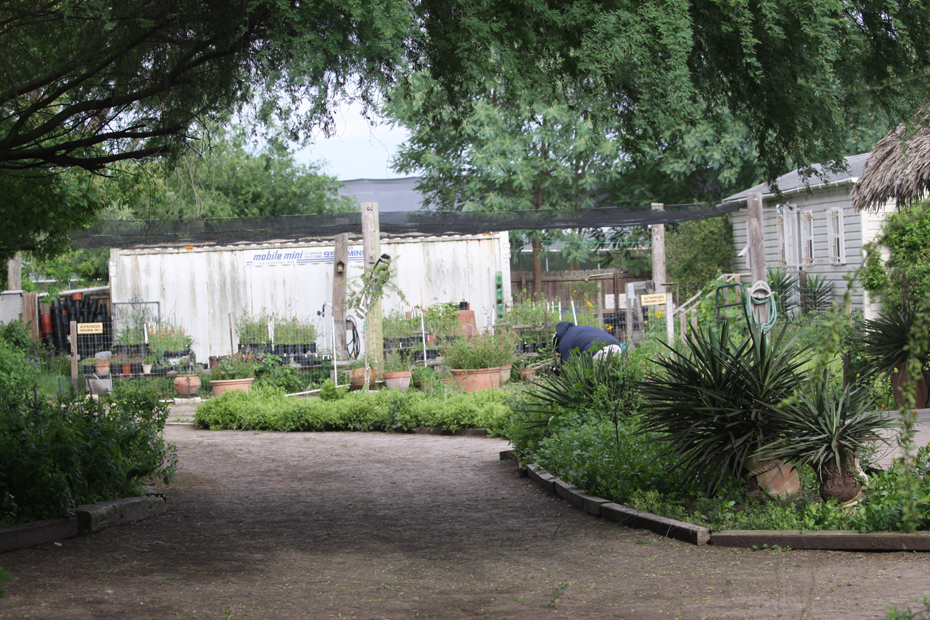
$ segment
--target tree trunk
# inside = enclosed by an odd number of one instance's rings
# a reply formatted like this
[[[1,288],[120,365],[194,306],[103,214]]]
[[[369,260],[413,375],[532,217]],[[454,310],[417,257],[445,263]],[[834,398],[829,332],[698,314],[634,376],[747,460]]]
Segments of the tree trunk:
[[[825,462],[820,472],[821,483],[819,491],[821,498],[825,501],[833,498],[839,503],[844,503],[854,499],[862,489],[862,482],[857,473],[854,459],[850,457],[843,457],[844,466],[838,466],[832,458]]]
[[[533,261],[534,283],[534,297],[538,300],[544,297],[543,285],[542,264],[541,259],[541,240],[537,233],[532,236],[532,253]]]

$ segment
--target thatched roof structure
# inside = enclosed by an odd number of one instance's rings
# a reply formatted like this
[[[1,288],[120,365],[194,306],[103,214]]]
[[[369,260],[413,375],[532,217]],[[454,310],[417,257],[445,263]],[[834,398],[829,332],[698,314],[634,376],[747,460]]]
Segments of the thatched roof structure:
[[[852,191],[852,201],[856,211],[867,210],[880,210],[888,201],[893,201],[898,209],[907,207],[930,194],[930,129],[927,116],[923,115],[916,122],[899,126],[879,142],[868,159]]]

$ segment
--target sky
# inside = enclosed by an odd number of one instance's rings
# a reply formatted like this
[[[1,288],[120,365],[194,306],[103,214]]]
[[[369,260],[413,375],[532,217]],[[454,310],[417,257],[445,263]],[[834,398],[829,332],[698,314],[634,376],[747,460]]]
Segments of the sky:
[[[390,169],[390,160],[397,148],[406,137],[406,131],[400,128],[392,128],[383,122],[373,128],[361,114],[361,106],[353,104],[349,106],[339,108],[335,115],[336,130],[332,138],[326,139],[320,136],[314,144],[296,152],[297,160],[304,163],[322,162],[324,172],[333,176],[342,181],[365,178],[372,179],[397,178],[407,176],[394,173]]]

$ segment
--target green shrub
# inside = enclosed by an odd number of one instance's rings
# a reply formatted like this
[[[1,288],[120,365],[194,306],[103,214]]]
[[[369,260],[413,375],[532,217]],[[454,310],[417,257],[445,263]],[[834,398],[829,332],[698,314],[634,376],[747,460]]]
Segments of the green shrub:
[[[0,390],[0,522],[16,523],[69,515],[76,505],[138,494],[144,481],[157,477],[167,483],[172,479],[177,465],[174,447],[163,443],[162,432],[169,410],[151,394],[135,390],[118,392],[110,402],[48,400],[33,392],[9,390],[4,385]]]
[[[391,390],[372,392],[354,392],[333,398],[338,388],[324,388],[327,398],[312,399],[286,398],[281,390],[257,389],[249,393],[234,391],[202,403],[196,413],[195,422],[200,428],[291,431],[323,431],[346,430],[369,431],[411,431],[418,427],[437,426],[447,430],[466,428],[486,428],[491,435],[503,435],[508,427],[510,390],[495,390],[470,394],[452,393],[438,399],[420,392],[401,393]]]

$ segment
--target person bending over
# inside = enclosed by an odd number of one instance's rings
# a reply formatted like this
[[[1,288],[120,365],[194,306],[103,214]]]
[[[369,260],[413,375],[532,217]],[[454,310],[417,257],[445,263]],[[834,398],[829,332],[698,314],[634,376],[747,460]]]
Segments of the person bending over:
[[[567,320],[557,324],[553,345],[558,354],[562,363],[567,362],[576,350],[580,353],[593,354],[595,360],[600,360],[611,354],[619,354],[622,350],[622,346],[616,338],[605,331],[592,326],[577,326]]]

